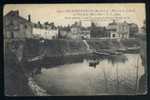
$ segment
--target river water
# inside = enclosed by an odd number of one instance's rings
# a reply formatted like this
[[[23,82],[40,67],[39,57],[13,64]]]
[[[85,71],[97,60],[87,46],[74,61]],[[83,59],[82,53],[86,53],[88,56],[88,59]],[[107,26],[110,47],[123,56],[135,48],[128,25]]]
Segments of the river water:
[[[124,54],[123,57],[120,56],[109,59],[104,59],[99,61],[99,64],[96,65],[96,67],[89,66],[89,60],[86,60],[86,59],[82,62],[57,66],[50,68],[47,69],[43,68],[40,74],[36,75],[34,79],[39,86],[46,90],[49,95],[100,95],[121,94],[135,94],[137,89],[138,81],[139,77],[144,74],[144,68],[142,65],[141,59],[139,54]]]

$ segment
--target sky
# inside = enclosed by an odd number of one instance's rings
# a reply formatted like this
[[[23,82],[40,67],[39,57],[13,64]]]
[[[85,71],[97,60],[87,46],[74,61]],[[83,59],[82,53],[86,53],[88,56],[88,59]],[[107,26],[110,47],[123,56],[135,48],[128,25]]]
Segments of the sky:
[[[27,19],[27,17],[30,13],[31,17],[31,21],[35,23],[37,23],[39,20],[42,24],[43,23],[47,21],[50,22],[54,22],[56,26],[60,25],[65,26],[73,24],[76,21],[81,21],[83,26],[90,26],[91,22],[93,22],[97,24],[99,26],[107,26],[112,20],[116,20],[117,22],[121,22],[126,21],[129,23],[135,23],[140,27],[144,26],[143,25],[143,21],[145,20],[145,4],[143,3],[127,3],[125,4],[121,3],[117,4],[112,4],[106,3],[108,4],[102,3],[104,4],[8,4],[4,6],[4,15],[8,13],[9,11],[14,10],[19,10],[19,15]]]

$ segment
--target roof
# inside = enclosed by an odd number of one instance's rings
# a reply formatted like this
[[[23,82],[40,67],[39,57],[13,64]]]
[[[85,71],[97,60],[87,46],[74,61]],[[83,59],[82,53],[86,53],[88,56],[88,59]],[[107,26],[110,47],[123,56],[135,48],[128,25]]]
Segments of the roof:
[[[116,21],[114,19],[112,23],[109,23],[109,25],[117,25]]]
[[[22,23],[26,23],[33,24],[26,19],[21,16],[19,16],[19,12],[17,10],[15,11],[11,10],[13,11],[8,12],[4,17],[4,19],[8,17],[12,17],[10,18],[15,19],[22,22]]]

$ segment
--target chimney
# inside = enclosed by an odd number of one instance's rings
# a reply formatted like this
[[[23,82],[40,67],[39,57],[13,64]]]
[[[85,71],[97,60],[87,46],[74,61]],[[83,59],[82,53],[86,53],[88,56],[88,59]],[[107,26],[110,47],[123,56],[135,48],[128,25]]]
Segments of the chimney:
[[[113,19],[113,23],[116,23],[115,19]]]
[[[17,9],[15,12],[17,17],[18,15],[19,17],[19,11]]]
[[[28,17],[28,21],[31,22],[31,15],[29,13]]]
[[[39,26],[41,24],[39,20],[38,22]]]
[[[124,23],[127,23],[125,20]]]
[[[14,10],[12,10],[10,14],[12,15],[10,16],[19,16],[19,11],[17,10],[12,11]]]

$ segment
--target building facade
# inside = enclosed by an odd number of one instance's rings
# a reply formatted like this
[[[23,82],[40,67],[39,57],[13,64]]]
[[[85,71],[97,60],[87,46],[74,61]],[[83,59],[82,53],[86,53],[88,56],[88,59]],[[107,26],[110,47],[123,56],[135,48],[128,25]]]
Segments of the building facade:
[[[24,17],[19,16],[19,11],[17,10],[15,11],[11,11],[4,16],[3,21],[4,28],[3,29],[4,34],[4,38],[15,39],[20,39],[29,38],[33,38],[32,31],[32,25],[30,17],[30,16],[29,14],[28,19],[22,18]]]
[[[90,37],[90,30],[86,28],[82,27],[82,24],[80,20],[79,22],[75,22],[70,28],[70,33],[67,35],[72,39],[89,39]]]
[[[108,25],[107,28],[107,29],[110,33],[110,38],[113,39],[128,39],[129,38],[130,30],[129,24],[125,21],[123,23],[119,23],[115,22],[115,20],[113,20],[113,22]]]
[[[125,21],[122,23],[118,23],[117,27],[117,31],[119,35],[120,38],[123,39],[128,39],[129,37],[130,28],[128,23]]]
[[[105,39],[110,37],[110,33],[107,31],[105,27],[102,27],[99,26],[95,27],[91,29],[91,33],[89,34],[91,34],[91,38],[100,38],[103,39],[101,38]]]
[[[32,32],[34,36],[38,36],[38,38],[49,39],[54,39],[58,37],[58,30],[55,26],[54,28],[52,24],[41,24],[39,21],[36,25],[34,22],[33,27],[33,32]]]
[[[40,22],[39,22],[36,24],[31,22],[31,17],[32,16],[28,15],[28,19],[22,18],[24,17],[19,16],[19,11],[17,10],[15,11],[11,11],[4,16],[4,38],[13,39],[17,39],[34,38],[39,38],[50,39],[57,38],[58,33],[58,29],[54,26],[54,23],[48,23],[40,24]]]

